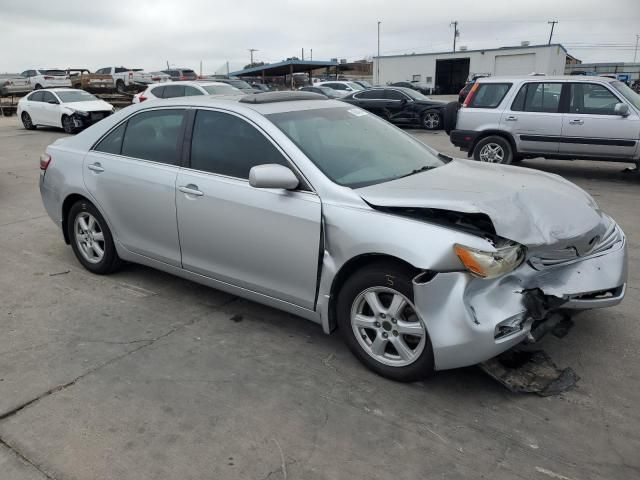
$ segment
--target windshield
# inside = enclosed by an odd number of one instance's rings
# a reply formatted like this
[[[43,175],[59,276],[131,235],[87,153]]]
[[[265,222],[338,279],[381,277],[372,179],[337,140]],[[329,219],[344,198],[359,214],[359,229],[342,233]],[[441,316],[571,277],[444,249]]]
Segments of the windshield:
[[[96,101],[100,99],[91,94],[81,90],[76,91],[56,91],[57,95],[63,103],[69,103],[91,101]]]
[[[46,75],[55,76],[66,76],[66,72],[62,70],[40,70],[39,72],[42,74]]]
[[[354,82],[347,82],[347,83],[352,89],[357,90],[364,90],[364,88],[363,86],[358,84]]]
[[[627,100],[631,103],[638,109],[640,109],[640,95],[634,91],[628,86],[624,83],[619,81],[615,81],[610,84]]]
[[[230,85],[224,84],[220,85],[207,85],[202,87],[206,92],[213,95],[228,94],[237,94],[240,90]]]
[[[367,81],[363,80],[359,80],[357,83],[366,88],[372,88],[373,86],[372,84]]]
[[[252,89],[252,88],[247,82],[240,80],[225,80],[225,83],[227,83],[239,89]]]
[[[430,149],[407,134],[378,117],[358,108],[345,108],[336,107],[279,113],[267,115],[267,118],[289,137],[330,180],[341,185],[353,188],[357,188],[389,181],[414,173],[418,170],[437,167],[444,164]]]

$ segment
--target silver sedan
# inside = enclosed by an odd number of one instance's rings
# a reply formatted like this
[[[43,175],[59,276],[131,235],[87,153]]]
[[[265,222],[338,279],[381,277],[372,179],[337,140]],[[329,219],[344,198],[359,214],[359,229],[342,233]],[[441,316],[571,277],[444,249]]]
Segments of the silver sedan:
[[[624,297],[627,274],[626,238],[614,220],[601,211],[588,193],[557,176],[517,167],[482,164],[443,156],[386,122],[354,106],[306,92],[275,92],[235,97],[189,97],[147,102],[121,110],[76,136],[57,140],[41,157],[40,189],[46,209],[85,268],[99,275],[115,271],[123,261],[136,262],[281,309],[321,324],[326,334],[338,329],[353,353],[372,370],[395,380],[414,381],[435,371],[480,363],[522,342],[533,339],[556,310],[571,312],[615,305]]]

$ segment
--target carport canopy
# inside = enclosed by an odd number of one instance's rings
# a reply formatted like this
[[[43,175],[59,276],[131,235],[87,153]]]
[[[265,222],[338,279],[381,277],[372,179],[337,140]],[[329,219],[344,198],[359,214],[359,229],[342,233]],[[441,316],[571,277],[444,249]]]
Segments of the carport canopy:
[[[243,77],[254,77],[259,76],[263,77],[286,76],[291,76],[296,73],[305,73],[309,74],[313,70],[322,68],[339,67],[338,62],[330,61],[304,60],[288,60],[270,64],[261,65],[229,73],[230,76]]]

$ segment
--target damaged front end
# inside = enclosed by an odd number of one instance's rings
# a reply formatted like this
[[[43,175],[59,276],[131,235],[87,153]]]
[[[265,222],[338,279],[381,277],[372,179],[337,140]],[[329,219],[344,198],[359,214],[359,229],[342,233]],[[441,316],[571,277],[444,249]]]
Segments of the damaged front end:
[[[461,367],[480,363],[501,353],[524,341],[535,341],[553,326],[554,315],[563,310],[581,310],[606,307],[618,304],[624,296],[627,276],[627,252],[624,234],[611,219],[615,228],[607,227],[609,234],[600,239],[581,255],[577,249],[571,248],[575,255],[559,261],[557,251],[542,247],[527,252],[527,256],[520,266],[508,274],[494,278],[479,278],[469,271],[418,275],[413,281],[416,306],[422,315],[430,335],[433,348],[435,365],[438,370]],[[541,267],[549,251],[553,251],[554,260]]]

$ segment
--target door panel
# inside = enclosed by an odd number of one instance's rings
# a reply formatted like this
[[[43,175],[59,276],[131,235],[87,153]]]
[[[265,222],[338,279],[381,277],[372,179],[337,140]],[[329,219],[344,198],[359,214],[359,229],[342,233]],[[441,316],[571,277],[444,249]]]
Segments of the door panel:
[[[612,113],[616,103],[621,103],[619,99],[602,84],[576,83],[571,84],[569,112],[563,115],[563,136],[559,151],[564,154],[580,156],[590,156],[612,158],[632,158],[637,150],[637,143],[640,136],[640,119],[632,108],[627,118]]]
[[[183,267],[187,270],[287,301],[312,310],[315,301],[320,235],[321,206],[318,197],[312,193],[252,188],[247,181],[181,168],[177,180],[178,191],[176,199]]]
[[[503,113],[501,119],[501,125],[504,130],[511,133],[516,140],[518,151],[524,153],[555,153],[559,151],[559,144],[562,133],[562,115],[559,111],[562,83],[553,83],[531,82],[522,86],[510,106]]]
[[[106,216],[116,238],[127,250],[176,266],[180,266],[180,249],[177,229],[175,195],[175,183],[179,167],[92,151],[84,159],[83,177],[87,188]]]

